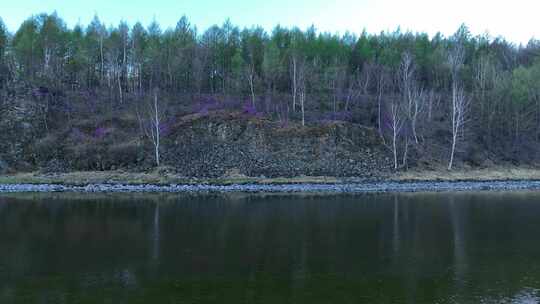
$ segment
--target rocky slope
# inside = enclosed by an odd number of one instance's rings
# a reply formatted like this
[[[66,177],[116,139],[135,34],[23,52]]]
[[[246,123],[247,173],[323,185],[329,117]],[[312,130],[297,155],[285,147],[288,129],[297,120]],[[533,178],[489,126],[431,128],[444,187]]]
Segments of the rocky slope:
[[[178,117],[167,123],[162,140],[162,164],[169,170],[186,177],[213,177],[242,176],[267,177],[320,176],[351,176],[363,178],[377,177],[389,171],[390,165],[389,151],[382,144],[375,130],[350,123],[336,122],[304,127],[297,125],[281,126],[277,122],[240,112],[211,112]],[[136,117],[125,114],[99,121],[79,119],[66,123],[59,128],[45,130],[37,110],[17,102],[17,106],[4,106],[0,119],[2,130],[0,137],[0,173],[28,171],[57,172],[111,170],[147,171],[153,169],[152,145],[147,139],[141,138]]]
[[[282,127],[275,123],[267,120],[246,116],[240,113],[215,113],[211,115],[194,115],[185,117],[173,127],[172,133],[166,139],[164,145],[164,161],[187,176],[214,177],[238,174],[249,176],[257,176],[274,177],[283,176],[287,177],[304,175],[309,176],[344,176],[371,177],[388,170],[390,166],[388,153],[374,130],[360,126],[346,123],[331,123],[314,127],[306,127],[296,126]]]

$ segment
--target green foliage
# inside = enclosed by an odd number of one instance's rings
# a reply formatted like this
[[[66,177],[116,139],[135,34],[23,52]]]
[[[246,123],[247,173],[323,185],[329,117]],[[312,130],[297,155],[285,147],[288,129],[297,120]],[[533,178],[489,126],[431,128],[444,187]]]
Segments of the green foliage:
[[[343,36],[327,33],[319,33],[313,25],[304,31],[298,28],[289,29],[278,26],[269,34],[261,27],[246,28],[241,30],[228,20],[220,26],[215,25],[200,34],[185,15],[181,17],[175,27],[162,30],[156,19],[146,28],[138,22],[131,27],[125,22],[120,22],[117,27],[106,28],[96,15],[84,31],[80,24],[69,30],[57,14],[42,14],[28,18],[16,32],[11,42],[14,56],[19,66],[18,72],[26,77],[38,76],[54,80],[67,79],[71,83],[84,84],[89,87],[102,86],[107,78],[119,74],[121,83],[126,88],[130,81],[137,81],[140,89],[151,89],[157,85],[170,90],[188,92],[195,90],[210,92],[245,92],[246,83],[241,80],[246,69],[252,70],[256,77],[272,83],[284,91],[291,91],[291,61],[301,62],[310,72],[307,79],[317,87],[323,87],[328,80],[329,75],[336,75],[335,71],[346,67],[346,79],[353,79],[367,64],[384,66],[392,72],[398,68],[402,53],[407,51],[413,54],[418,73],[417,78],[425,86],[441,91],[448,89],[449,70],[445,64],[448,52],[456,43],[464,46],[466,54],[465,65],[461,71],[463,80],[470,91],[474,88],[475,68],[481,58],[488,56],[496,66],[508,72],[520,66],[520,61],[529,66],[538,57],[540,48],[532,41],[522,53],[511,44],[502,39],[492,39],[488,36],[473,37],[464,24],[450,38],[438,34],[431,38],[425,33],[402,32],[399,28],[395,31],[370,34],[364,30],[359,37],[347,33]],[[0,61],[4,56],[8,41],[6,27],[0,21]],[[517,70],[514,81],[514,95],[521,90],[517,82],[524,81],[523,71]]]
[[[298,102],[300,86],[306,105],[306,114],[311,121],[337,119],[339,112],[355,122],[378,127],[376,122],[388,114],[388,105],[400,90],[397,77],[404,52],[411,53],[415,70],[414,85],[430,96],[439,128],[430,128],[425,121],[421,131],[443,134],[447,124],[452,70],[447,63],[449,54],[459,45],[464,49],[465,56],[458,77],[474,107],[469,115],[478,117],[471,126],[479,137],[486,138],[497,135],[510,137],[524,130],[533,138],[540,138],[532,129],[523,124],[512,134],[515,122],[504,117],[509,113],[528,112],[517,118],[533,118],[539,121],[528,122],[528,126],[540,125],[540,98],[540,42],[533,40],[526,46],[517,47],[504,39],[473,35],[464,24],[450,38],[438,33],[431,37],[425,33],[404,32],[400,29],[374,34],[363,31],[359,36],[349,33],[342,35],[320,32],[313,26],[306,29],[277,26],[269,33],[261,27],[240,28],[228,21],[199,32],[186,16],[182,16],[174,27],[162,29],[156,19],[146,27],[139,23],[132,25],[123,22],[107,28],[96,15],[87,26],[78,25],[69,29],[57,13],[32,16],[24,21],[11,38],[0,19],[0,85],[6,84],[7,75],[24,83],[24,96],[33,96],[41,113],[44,124],[54,116],[48,112],[54,110],[69,117],[72,107],[84,108],[91,113],[99,107],[112,111],[126,100],[143,100],[156,89],[169,98],[182,105],[181,113],[218,107],[216,101],[233,100],[239,104],[248,99],[258,102],[264,100],[265,105],[256,108],[265,110],[268,116],[282,120],[298,119],[298,113],[289,103]],[[0,96],[6,96],[4,86],[0,86]]]
[[[8,77],[8,68],[6,64],[6,50],[8,46],[8,34],[9,34],[5,25],[3,22],[2,18],[0,18],[0,90],[4,88],[4,85]],[[1,97],[0,100],[1,102]]]
[[[38,24],[34,17],[32,17],[24,21],[14,36],[12,43],[14,52],[17,59],[21,66],[22,72],[28,77],[33,77],[33,74],[39,54],[38,45]]]
[[[539,101],[540,95],[540,61],[538,61],[530,67],[521,66],[513,70],[512,77],[512,88],[511,93],[513,102],[519,105],[523,105],[535,101]]]
[[[253,67],[254,71],[259,75],[262,75],[262,66],[264,58],[265,49],[265,45],[268,39],[267,35],[262,27],[256,27],[251,29],[244,29],[241,33],[241,48],[240,55],[245,63]]]
[[[3,22],[2,18],[0,18],[0,64],[2,64],[4,59],[5,53],[7,47],[8,39],[8,34],[7,29],[4,23]]]
[[[275,42],[271,42],[267,44],[264,56],[263,65],[263,69],[265,76],[270,83],[274,82],[279,75],[281,71],[281,65],[282,63],[280,59],[280,52],[278,47]]]
[[[375,58],[376,52],[376,47],[373,43],[369,38],[367,32],[364,30],[355,45],[350,56],[349,65],[351,71],[356,71],[361,70],[365,62],[371,61]]]

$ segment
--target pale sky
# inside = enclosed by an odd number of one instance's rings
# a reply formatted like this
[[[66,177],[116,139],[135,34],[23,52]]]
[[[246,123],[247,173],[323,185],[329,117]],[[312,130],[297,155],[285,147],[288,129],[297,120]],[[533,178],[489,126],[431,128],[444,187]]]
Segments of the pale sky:
[[[439,31],[446,35],[452,34],[461,23],[466,23],[474,34],[482,34],[487,32],[493,37],[502,36],[515,43],[527,43],[531,37],[540,38],[540,0],[514,0],[510,1],[492,0],[368,0],[268,0],[264,1],[242,0],[213,1],[208,0],[44,0],[0,0],[0,16],[11,31],[15,31],[24,19],[33,14],[57,11],[70,28],[79,22],[86,26],[96,13],[107,25],[118,24],[122,19],[133,25],[137,20],[147,25],[155,18],[163,28],[174,26],[179,18],[185,14],[201,31],[214,24],[220,24],[229,17],[234,25],[242,26],[260,25],[270,31],[277,23],[287,27],[298,26],[305,29],[313,23],[318,30],[343,33],[347,30],[359,34],[364,28],[370,33],[377,33],[383,30],[394,30],[399,26],[404,30],[426,32],[432,35]]]

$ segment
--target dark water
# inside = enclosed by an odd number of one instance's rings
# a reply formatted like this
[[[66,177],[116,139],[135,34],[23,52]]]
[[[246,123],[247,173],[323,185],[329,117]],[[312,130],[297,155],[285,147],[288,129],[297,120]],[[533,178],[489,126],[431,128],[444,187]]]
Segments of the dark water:
[[[540,193],[519,193],[395,194],[350,196],[254,196],[242,195],[193,197],[168,195],[18,195],[0,196],[0,303],[344,303],[538,303],[540,299]]]

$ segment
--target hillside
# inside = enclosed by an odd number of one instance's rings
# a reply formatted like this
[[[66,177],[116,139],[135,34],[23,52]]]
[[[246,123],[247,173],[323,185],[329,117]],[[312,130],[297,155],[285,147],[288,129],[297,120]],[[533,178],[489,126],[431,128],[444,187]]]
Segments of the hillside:
[[[13,34],[0,22],[0,173],[42,172],[46,173],[126,171],[133,172],[167,171],[179,176],[213,178],[225,176],[276,177],[307,176],[363,177],[430,170],[446,176],[449,171],[517,168],[534,169],[540,162],[540,44],[534,39],[525,46],[517,46],[501,38],[472,35],[466,25],[461,25],[452,36],[397,31],[374,34],[342,35],[318,32],[313,26],[307,29],[277,27],[270,33],[259,27],[241,28],[228,21],[199,32],[186,16],[180,18],[176,27],[162,30],[156,20],[145,28],[141,23],[106,26],[96,17],[88,24],[69,28],[57,13],[30,16]]]
[[[181,176],[214,178],[230,175],[242,175],[255,177],[330,176],[370,177],[388,171],[390,167],[389,150],[384,147],[375,130],[347,122],[329,122],[321,125],[305,127],[295,124],[284,126],[266,119],[241,112],[215,111],[204,114],[192,114],[179,117],[163,131],[161,147],[161,166]],[[39,115],[33,111],[30,104],[19,103],[3,114],[4,119],[0,120],[3,131],[0,137],[1,151],[0,156],[3,172],[37,171],[50,172],[125,170],[137,172],[152,170],[155,162],[151,149],[152,144],[140,134],[136,117],[127,114],[97,122],[82,119],[70,122],[39,137],[41,124],[33,124],[39,120]]]

